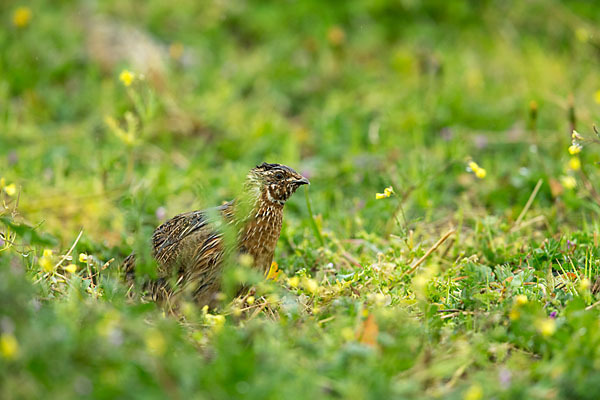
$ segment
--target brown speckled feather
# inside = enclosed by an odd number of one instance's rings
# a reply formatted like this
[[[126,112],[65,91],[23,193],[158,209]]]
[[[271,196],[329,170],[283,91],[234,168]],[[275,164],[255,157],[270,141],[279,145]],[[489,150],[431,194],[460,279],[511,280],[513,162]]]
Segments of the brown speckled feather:
[[[213,213],[205,211],[196,211],[180,214],[165,222],[156,229],[152,238],[153,255],[157,262],[159,279],[146,285],[155,300],[163,300],[183,291],[190,290],[198,304],[214,305],[216,295],[220,289],[222,268],[225,251],[222,234],[216,227],[220,219],[236,229],[238,238],[237,252],[252,255],[254,267],[265,273],[270,267],[282,225],[284,203],[302,185],[309,181],[290,168],[279,164],[267,164],[263,163],[248,173],[246,188],[246,195],[254,205],[249,208],[249,213],[236,220],[236,202],[229,202],[215,209]],[[123,262],[128,279],[132,279],[135,259],[132,254]],[[217,218],[211,221],[211,214],[216,214]]]

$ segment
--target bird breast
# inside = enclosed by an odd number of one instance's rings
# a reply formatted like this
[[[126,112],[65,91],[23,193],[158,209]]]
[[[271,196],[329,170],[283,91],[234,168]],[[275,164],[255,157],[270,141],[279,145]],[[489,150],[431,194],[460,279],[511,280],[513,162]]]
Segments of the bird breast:
[[[283,215],[283,207],[275,205],[262,205],[255,212],[254,218],[247,224],[239,246],[254,258],[254,266],[262,271],[266,272],[270,266],[281,230]]]

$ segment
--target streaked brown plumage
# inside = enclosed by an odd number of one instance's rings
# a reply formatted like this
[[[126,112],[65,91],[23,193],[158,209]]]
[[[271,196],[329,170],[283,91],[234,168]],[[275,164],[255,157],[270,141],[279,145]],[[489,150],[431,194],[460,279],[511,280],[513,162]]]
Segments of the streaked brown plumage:
[[[146,285],[155,300],[162,300],[187,288],[191,289],[196,302],[202,305],[215,305],[215,295],[219,292],[225,252],[223,230],[218,227],[221,221],[232,227],[237,236],[237,253],[251,255],[254,267],[265,273],[270,267],[282,225],[284,204],[299,186],[310,182],[292,169],[284,165],[263,163],[251,170],[247,176],[243,199],[234,200],[212,210],[195,211],[177,215],[157,228],[152,237],[152,245],[153,255],[157,262],[159,279]],[[124,267],[130,281],[134,274],[135,255],[132,254],[124,260]],[[175,285],[168,281],[175,277]]]

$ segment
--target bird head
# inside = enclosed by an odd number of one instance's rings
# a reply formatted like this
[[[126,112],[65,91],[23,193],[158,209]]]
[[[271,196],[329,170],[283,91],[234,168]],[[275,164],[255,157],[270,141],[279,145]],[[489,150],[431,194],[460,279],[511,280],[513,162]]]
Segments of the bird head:
[[[261,194],[268,202],[283,205],[296,190],[301,186],[310,183],[308,179],[304,177],[288,166],[277,164],[262,163],[251,170],[247,177],[247,186],[254,190],[259,190]]]

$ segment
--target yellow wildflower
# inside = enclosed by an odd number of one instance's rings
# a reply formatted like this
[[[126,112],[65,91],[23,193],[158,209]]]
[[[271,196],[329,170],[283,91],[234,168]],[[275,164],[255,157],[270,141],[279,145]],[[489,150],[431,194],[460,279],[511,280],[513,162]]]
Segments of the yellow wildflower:
[[[254,260],[252,256],[246,253],[239,256],[239,262],[242,266],[247,267],[251,267],[253,264]]]
[[[79,256],[79,262],[85,263],[86,261],[87,263],[88,255],[84,253],[80,253]]]
[[[38,261],[39,265],[43,268],[43,270],[47,272],[51,272],[52,271],[54,266],[53,265],[52,261],[48,258],[45,257],[41,257]]]
[[[249,305],[250,305],[254,304],[255,300],[254,296],[250,296],[246,299],[246,303]]]
[[[62,268],[64,269],[64,270],[70,273],[75,273],[77,270],[77,266],[74,264],[70,264]]]
[[[529,302],[527,296],[523,295],[517,295],[515,298],[515,304],[519,305],[523,305]]]
[[[476,383],[472,385],[464,392],[463,398],[465,400],[479,400],[483,398],[483,391],[480,385]]]
[[[353,329],[349,327],[344,327],[343,329],[342,327],[341,334],[342,338],[347,341],[351,341],[355,339],[355,333]]]
[[[274,261],[272,261],[272,263],[268,272],[267,276],[267,280],[271,279],[273,280],[277,280],[278,276],[281,274],[281,270],[278,269],[278,264]]]
[[[575,140],[583,140],[584,138],[575,130],[573,130],[572,133],[572,139]],[[596,92],[600,100],[600,90]]]
[[[590,280],[586,278],[582,278],[579,283],[579,287],[580,291],[586,291],[590,288],[591,284]]]
[[[4,191],[10,196],[14,196],[16,193],[16,185],[13,183],[4,187]]]
[[[560,181],[563,187],[567,189],[571,189],[575,188],[577,184],[576,179],[572,176],[562,176],[560,179]]]
[[[571,159],[569,161],[568,165],[571,170],[576,171],[580,169],[581,167],[581,162],[579,158],[580,157],[571,157]]]
[[[547,318],[542,320],[538,321],[537,326],[538,331],[543,335],[541,336],[547,337],[551,336],[555,333],[556,329],[556,323],[554,319],[550,318]]]
[[[119,76],[119,80],[127,87],[129,87],[132,83],[135,77],[133,73],[128,70],[123,70],[120,74]]]
[[[477,178],[482,179],[486,177],[487,173],[485,169],[481,167],[474,161],[470,161],[467,165],[469,170],[473,172]]]
[[[217,332],[218,331],[222,328],[225,323],[225,318],[223,315],[215,314],[217,315],[210,314],[206,314],[205,317],[208,324],[213,330]]]
[[[515,308],[512,308],[508,315],[510,320],[515,321],[519,319],[521,315],[519,311]]]
[[[568,150],[571,155],[575,155],[581,152],[582,148],[582,146],[578,144],[571,144],[573,145],[569,146]]]
[[[161,332],[157,329],[153,329],[146,334],[145,341],[146,346],[150,352],[157,355],[161,355],[165,353],[166,347],[166,342]]]
[[[287,282],[290,287],[295,288],[298,286],[299,282],[299,278],[297,276],[293,276],[295,277],[288,278]]]
[[[53,271],[54,267],[54,265],[52,261],[53,251],[50,249],[44,249],[42,257],[39,258],[38,263],[42,268],[45,272],[49,272]]]
[[[15,359],[19,352],[19,345],[15,337],[11,334],[2,334],[0,337],[0,354],[3,358],[8,359]]]
[[[376,198],[377,200],[387,198],[391,196],[394,192],[393,188],[394,187],[390,186],[386,188],[385,188],[383,193],[376,193]]]
[[[14,12],[12,17],[13,25],[18,28],[22,28],[26,27],[29,23],[31,19],[32,15],[31,9],[28,7],[22,6],[17,8]]]
[[[317,292],[318,288],[319,287],[317,282],[313,279],[309,278],[307,278],[303,281],[303,285],[306,290],[312,294],[314,294]]]
[[[600,90],[597,90],[594,95],[594,99],[596,103],[600,104]]]

